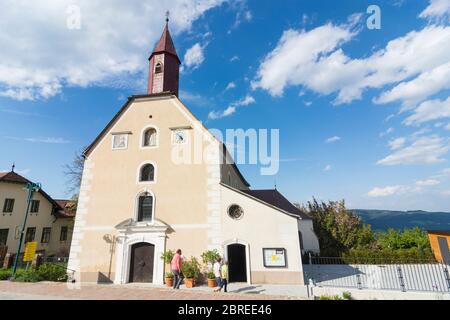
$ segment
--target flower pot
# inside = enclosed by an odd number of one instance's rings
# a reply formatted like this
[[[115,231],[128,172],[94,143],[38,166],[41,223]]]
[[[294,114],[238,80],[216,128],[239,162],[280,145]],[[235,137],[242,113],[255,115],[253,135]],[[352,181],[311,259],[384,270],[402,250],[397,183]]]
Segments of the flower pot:
[[[213,288],[217,287],[217,284],[215,279],[208,279],[208,286],[209,288]]]
[[[186,288],[193,288],[195,285],[195,279],[187,279],[186,277],[185,282]]]
[[[173,287],[174,283],[174,278],[165,278],[165,282],[168,287]]]

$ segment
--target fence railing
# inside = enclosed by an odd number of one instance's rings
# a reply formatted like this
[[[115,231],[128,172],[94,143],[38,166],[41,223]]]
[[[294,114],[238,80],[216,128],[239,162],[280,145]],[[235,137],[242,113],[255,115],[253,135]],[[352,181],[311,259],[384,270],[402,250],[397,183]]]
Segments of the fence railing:
[[[390,290],[415,291],[450,292],[450,266],[435,261],[407,259],[408,260],[387,261],[383,259],[374,259],[370,261],[365,260],[364,263],[357,259],[350,261],[344,258],[316,257],[311,257],[308,264],[303,265],[306,282],[312,280],[317,286],[327,286],[349,288]]]

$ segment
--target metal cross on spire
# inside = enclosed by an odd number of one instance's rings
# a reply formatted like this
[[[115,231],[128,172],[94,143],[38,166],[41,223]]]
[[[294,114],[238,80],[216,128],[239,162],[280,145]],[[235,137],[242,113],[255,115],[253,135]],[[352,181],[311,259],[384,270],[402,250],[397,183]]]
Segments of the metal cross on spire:
[[[14,162],[12,165],[12,167],[11,172],[15,172],[15,167],[16,167]]]
[[[166,13],[166,22],[168,25],[170,18],[170,13],[169,9]]]

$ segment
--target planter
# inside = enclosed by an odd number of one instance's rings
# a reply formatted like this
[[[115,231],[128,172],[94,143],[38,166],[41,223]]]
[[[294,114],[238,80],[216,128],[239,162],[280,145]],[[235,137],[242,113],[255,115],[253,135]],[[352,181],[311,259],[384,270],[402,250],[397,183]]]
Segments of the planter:
[[[208,287],[211,288],[216,288],[217,286],[216,280],[214,279],[208,279]]]
[[[193,288],[195,285],[195,279],[190,279],[186,278],[185,280],[185,284],[186,288]]]
[[[165,283],[167,286],[168,287],[173,287],[174,283],[174,278],[165,278]]]

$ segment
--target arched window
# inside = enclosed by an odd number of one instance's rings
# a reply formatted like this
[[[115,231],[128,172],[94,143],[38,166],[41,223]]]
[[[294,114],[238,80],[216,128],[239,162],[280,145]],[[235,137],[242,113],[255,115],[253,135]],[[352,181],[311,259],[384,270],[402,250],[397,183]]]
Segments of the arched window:
[[[150,193],[146,192],[146,193],[140,196],[138,206],[139,204],[138,211],[138,222],[151,221],[153,220],[153,211],[154,199],[152,195]]]
[[[158,140],[157,130],[154,128],[150,128],[144,132],[143,142],[143,146],[146,147],[153,147],[157,146],[157,138]]]
[[[155,179],[155,167],[151,164],[146,164],[141,168],[140,177],[140,181],[143,182],[153,182]]]
[[[163,72],[162,68],[162,64],[161,63],[157,63],[155,69],[155,74],[158,74]]]

